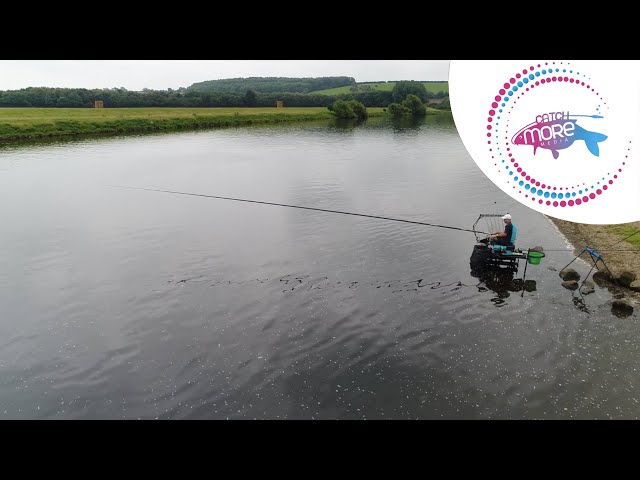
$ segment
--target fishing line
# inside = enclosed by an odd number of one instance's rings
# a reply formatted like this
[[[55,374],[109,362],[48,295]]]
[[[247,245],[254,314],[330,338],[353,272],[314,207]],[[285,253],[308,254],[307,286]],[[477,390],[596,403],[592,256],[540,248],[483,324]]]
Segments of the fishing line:
[[[490,233],[450,226],[429,223],[381,216],[342,211],[318,208],[294,205],[246,199],[218,196],[175,191],[137,187],[117,185],[109,185],[110,187],[132,189],[183,195],[235,201],[260,204],[293,208],[330,213],[333,213],[379,219],[399,222],[443,228],[481,234],[488,235]]]

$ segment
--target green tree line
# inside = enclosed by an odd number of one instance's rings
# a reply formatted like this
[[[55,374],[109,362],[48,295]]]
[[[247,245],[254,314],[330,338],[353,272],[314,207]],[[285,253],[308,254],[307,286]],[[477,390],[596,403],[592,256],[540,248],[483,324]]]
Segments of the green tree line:
[[[407,116],[423,116],[427,114],[425,102],[429,99],[429,95],[423,83],[415,81],[400,81],[395,84],[390,96],[393,102],[388,104],[388,112],[394,116],[398,117]],[[355,99],[344,100],[340,99],[327,107],[336,117],[344,119],[356,119],[363,120],[368,117],[367,106]],[[447,97],[440,105],[439,108],[450,110],[450,104]]]
[[[367,107],[385,107],[394,101],[394,91],[367,91],[337,95],[322,95],[291,92],[279,93],[260,93],[250,90],[239,93],[217,92],[200,92],[181,89],[130,91],[124,88],[102,89],[80,89],[37,87],[31,87],[19,90],[0,91],[0,107],[80,108],[93,108],[95,100],[102,100],[106,108],[173,107],[274,107],[277,101],[284,101],[285,107],[326,107],[338,100],[356,100]],[[422,95],[425,99],[436,97],[425,91]]]
[[[297,93],[308,93],[312,91],[352,85],[356,83],[353,77],[319,77],[301,78],[279,77],[255,77],[212,80],[195,83],[188,87],[187,90],[207,93],[216,92],[243,94],[248,90],[263,93],[288,92]]]

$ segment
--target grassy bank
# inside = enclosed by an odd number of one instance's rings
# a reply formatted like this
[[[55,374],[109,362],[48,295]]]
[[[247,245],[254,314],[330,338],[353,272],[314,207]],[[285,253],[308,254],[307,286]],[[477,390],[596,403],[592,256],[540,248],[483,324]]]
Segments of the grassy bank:
[[[325,107],[310,107],[308,108],[128,108],[117,109],[49,108],[0,108],[0,140],[31,139],[64,136],[137,132],[150,132],[222,127],[329,119],[334,117]],[[382,108],[368,108],[369,115],[374,117],[385,115]]]

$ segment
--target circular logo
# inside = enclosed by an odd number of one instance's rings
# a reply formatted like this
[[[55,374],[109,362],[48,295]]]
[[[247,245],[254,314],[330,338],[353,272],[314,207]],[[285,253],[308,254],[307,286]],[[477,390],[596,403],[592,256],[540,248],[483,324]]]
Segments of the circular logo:
[[[635,154],[640,145],[634,141],[640,133],[638,94],[630,69],[634,66],[622,62],[546,61],[451,61],[449,76],[450,99],[455,123],[465,147],[481,170],[503,191],[530,208],[553,217],[581,223],[602,224],[625,223],[640,220],[640,210],[634,202],[640,191],[640,179]]]

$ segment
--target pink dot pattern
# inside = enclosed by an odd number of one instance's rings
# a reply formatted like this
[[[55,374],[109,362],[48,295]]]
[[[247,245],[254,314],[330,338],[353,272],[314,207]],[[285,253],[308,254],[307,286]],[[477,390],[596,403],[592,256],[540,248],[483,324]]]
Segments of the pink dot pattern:
[[[604,107],[608,109],[607,103],[602,96],[591,83],[586,75],[575,72],[566,73],[571,62],[559,62],[555,68],[556,62],[545,62],[544,66],[541,64],[531,65],[512,76],[498,89],[489,109],[486,128],[487,132],[489,151],[492,152],[491,158],[495,160],[492,148],[502,145],[508,153],[504,154],[504,160],[500,163],[494,163],[500,174],[503,170],[506,175],[517,172],[520,179],[528,183],[528,188],[517,191],[534,202],[560,208],[579,206],[583,204],[596,199],[605,192],[619,176],[615,175],[599,188],[587,194],[586,182],[568,182],[576,184],[562,186],[549,184],[538,179],[527,173],[511,151],[512,146],[509,142],[508,135],[504,137],[504,142],[499,141],[497,134],[499,121],[506,113],[502,110],[507,109],[507,115],[515,108],[517,101],[527,94],[533,94],[533,89],[554,83],[565,83],[569,89],[572,85],[584,89],[599,100]],[[543,200],[530,193],[535,190],[538,195],[545,191],[560,193],[566,196],[566,200]],[[576,193],[570,190],[583,190],[584,196],[575,198]],[[631,150],[631,140],[629,142],[625,158],[627,161]],[[621,173],[626,161],[622,163],[617,173]],[[510,105],[506,103],[510,97],[513,100]],[[594,185],[601,182],[588,182]],[[575,196],[570,200],[569,195]],[[496,155],[503,156],[502,152]]]

